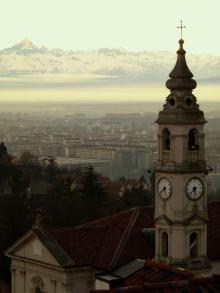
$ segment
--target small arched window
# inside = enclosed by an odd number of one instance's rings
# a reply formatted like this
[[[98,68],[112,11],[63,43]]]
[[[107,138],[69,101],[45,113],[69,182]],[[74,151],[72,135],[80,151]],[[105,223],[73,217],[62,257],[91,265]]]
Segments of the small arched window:
[[[37,288],[36,286],[35,291],[34,293],[42,293],[41,289],[38,287]]]
[[[194,232],[190,235],[190,257],[194,258],[197,257],[198,257],[198,234]]]
[[[166,150],[170,150],[170,132],[166,127],[163,131],[163,149]]]
[[[167,257],[168,255],[168,234],[165,232],[163,232],[161,237],[162,243],[162,256],[163,256]]]
[[[188,150],[193,151],[197,151],[199,150],[198,139],[198,133],[197,129],[194,129],[194,128],[190,130],[188,134]]]

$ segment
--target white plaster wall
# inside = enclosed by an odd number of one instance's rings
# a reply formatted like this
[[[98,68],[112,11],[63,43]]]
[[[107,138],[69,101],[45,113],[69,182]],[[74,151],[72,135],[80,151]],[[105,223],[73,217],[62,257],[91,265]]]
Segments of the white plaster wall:
[[[75,268],[75,269],[70,271],[66,271],[61,268],[50,267],[39,263],[30,263],[27,261],[12,259],[12,293],[34,293],[35,284],[33,282],[33,277],[40,277],[43,282],[43,292],[48,293],[89,293],[91,289],[95,289],[95,277],[93,269],[89,267],[88,268],[82,267]]]
[[[98,279],[96,279],[95,284],[95,289],[100,290],[106,290],[110,289],[109,284],[109,283],[103,281]]]

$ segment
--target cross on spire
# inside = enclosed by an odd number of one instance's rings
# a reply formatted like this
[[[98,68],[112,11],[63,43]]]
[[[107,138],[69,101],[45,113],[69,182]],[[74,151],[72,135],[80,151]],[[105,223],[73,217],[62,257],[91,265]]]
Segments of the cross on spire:
[[[181,35],[181,40],[183,36],[183,29],[187,27],[185,26],[183,26],[183,22],[181,19],[180,24],[181,25],[176,27],[179,29],[180,29]]]

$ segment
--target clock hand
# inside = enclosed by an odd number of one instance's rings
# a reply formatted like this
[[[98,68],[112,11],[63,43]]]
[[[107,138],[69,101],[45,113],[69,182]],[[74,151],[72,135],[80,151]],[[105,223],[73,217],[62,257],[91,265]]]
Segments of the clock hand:
[[[159,192],[161,194],[165,192],[166,194],[166,187],[164,185],[163,189]]]
[[[193,186],[192,190],[189,194],[189,195],[193,195],[193,193],[195,197],[197,194],[196,193],[197,187],[195,186]]]
[[[196,192],[193,190],[188,194],[190,195]]]
[[[194,185],[193,190],[195,195],[196,195],[197,187],[195,186]]]

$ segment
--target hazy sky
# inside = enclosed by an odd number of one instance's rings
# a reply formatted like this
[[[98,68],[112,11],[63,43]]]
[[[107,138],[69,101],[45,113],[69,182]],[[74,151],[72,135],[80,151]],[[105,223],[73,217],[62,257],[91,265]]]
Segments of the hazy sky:
[[[1,0],[1,6],[0,29],[1,36],[0,49],[11,46],[18,42],[24,38],[29,38],[38,45],[45,45],[51,48],[57,47],[65,49],[85,49],[109,47],[122,47],[129,50],[176,50],[179,33],[176,28],[181,17],[187,27],[184,33],[184,38],[187,44],[186,46],[188,51],[198,53],[198,52],[220,54],[220,0],[113,0]]]

